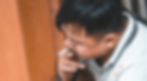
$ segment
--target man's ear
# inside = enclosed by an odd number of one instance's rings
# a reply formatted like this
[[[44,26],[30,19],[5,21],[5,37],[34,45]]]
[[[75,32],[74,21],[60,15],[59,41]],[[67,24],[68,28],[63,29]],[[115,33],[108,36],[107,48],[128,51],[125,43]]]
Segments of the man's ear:
[[[118,37],[117,34],[113,33],[109,33],[105,35],[103,40],[105,43],[107,47],[107,48],[111,48],[115,47],[115,46],[117,42]]]

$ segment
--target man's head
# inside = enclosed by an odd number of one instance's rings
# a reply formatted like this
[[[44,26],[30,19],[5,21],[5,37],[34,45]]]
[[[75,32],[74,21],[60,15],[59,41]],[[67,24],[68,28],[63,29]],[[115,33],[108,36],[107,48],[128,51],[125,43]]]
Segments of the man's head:
[[[73,50],[82,58],[96,58],[101,57],[113,50],[116,45],[118,40],[119,40],[119,35],[121,32],[123,28],[124,20],[125,19],[123,15],[122,14],[122,8],[119,0],[64,0],[62,5],[57,16],[57,26],[63,33],[65,37],[65,45]]]

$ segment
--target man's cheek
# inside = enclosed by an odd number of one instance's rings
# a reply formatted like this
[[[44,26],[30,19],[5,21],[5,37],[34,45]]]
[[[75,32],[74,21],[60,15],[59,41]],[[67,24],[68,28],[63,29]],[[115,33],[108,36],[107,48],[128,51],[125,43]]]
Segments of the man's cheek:
[[[89,57],[89,52],[86,50],[82,49],[78,51],[78,56],[82,58],[85,58]]]
[[[84,54],[86,50],[82,47],[77,47],[76,51],[77,49],[77,53],[82,54],[83,52]]]

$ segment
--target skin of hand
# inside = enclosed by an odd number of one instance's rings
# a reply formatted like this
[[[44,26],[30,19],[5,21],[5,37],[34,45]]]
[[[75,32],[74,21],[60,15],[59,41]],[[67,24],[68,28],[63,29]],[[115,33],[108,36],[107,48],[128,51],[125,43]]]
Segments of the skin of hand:
[[[59,70],[57,70],[60,77],[61,77],[62,81],[71,81],[72,78],[77,71],[78,70],[84,70],[86,68],[85,64],[81,63],[80,61],[76,59],[77,60],[73,59],[75,57],[73,53],[74,52],[68,51],[70,50],[66,48],[62,50],[61,50],[58,55],[58,68],[57,69]]]

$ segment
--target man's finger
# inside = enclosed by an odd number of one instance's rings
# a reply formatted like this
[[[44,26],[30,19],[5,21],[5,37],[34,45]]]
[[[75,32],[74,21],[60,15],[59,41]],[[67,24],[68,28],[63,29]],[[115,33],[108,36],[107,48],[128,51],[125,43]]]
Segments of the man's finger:
[[[71,73],[75,73],[78,69],[78,68],[66,66],[64,66],[63,69],[64,72]]]
[[[71,61],[65,61],[65,65],[70,67],[74,67],[80,69],[85,69],[85,65],[82,63],[75,61],[77,62]]]
[[[61,51],[60,50],[59,55],[60,57],[71,58],[73,57],[73,53],[68,50],[69,49],[65,49]]]

